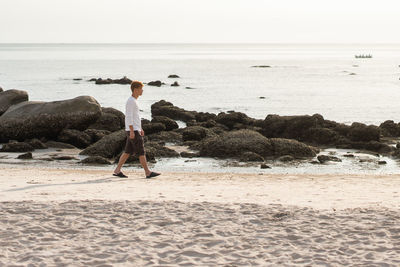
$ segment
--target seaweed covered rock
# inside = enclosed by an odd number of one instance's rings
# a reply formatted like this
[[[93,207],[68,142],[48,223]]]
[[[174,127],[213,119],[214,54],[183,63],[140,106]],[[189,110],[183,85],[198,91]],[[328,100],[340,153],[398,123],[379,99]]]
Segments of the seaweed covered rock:
[[[209,138],[205,139],[200,145],[200,156],[206,156],[223,158],[238,157],[245,152],[253,152],[264,157],[267,156],[273,156],[273,148],[271,142],[265,137],[259,133],[253,131],[247,130],[240,130],[223,133],[221,136],[216,136]]]
[[[151,106],[151,109],[152,117],[159,116],[165,116],[174,120],[180,120],[186,122],[193,120],[195,120],[195,115],[196,117],[197,112],[191,111],[187,111],[181,108],[175,106],[171,103],[164,100],[162,100],[155,103]]]
[[[175,120],[169,118],[165,116],[154,116],[152,120],[150,121],[153,123],[160,123],[164,124],[165,128],[166,131],[170,131],[176,129],[180,128],[179,127]]]
[[[123,149],[127,138],[125,130],[121,130],[105,136],[97,142],[91,145],[81,152],[80,151],[80,155],[99,156],[106,158],[112,158],[118,155]]]
[[[382,134],[385,136],[394,137],[399,137],[400,135],[400,124],[398,123],[394,123],[394,121],[392,120],[388,120],[384,122],[378,127],[382,130]]]

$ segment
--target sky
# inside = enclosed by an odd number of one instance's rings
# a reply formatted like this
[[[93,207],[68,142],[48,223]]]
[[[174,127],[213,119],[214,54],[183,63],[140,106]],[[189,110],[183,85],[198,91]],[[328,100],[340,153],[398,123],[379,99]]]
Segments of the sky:
[[[0,43],[400,43],[399,29],[400,25],[400,0],[226,0],[0,0]]]

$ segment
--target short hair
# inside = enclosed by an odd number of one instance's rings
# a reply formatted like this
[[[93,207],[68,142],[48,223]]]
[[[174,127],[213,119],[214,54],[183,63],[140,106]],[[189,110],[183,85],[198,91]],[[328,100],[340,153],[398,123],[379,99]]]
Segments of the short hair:
[[[131,86],[131,90],[133,93],[134,89],[138,89],[143,87],[143,83],[139,81],[132,81]]]

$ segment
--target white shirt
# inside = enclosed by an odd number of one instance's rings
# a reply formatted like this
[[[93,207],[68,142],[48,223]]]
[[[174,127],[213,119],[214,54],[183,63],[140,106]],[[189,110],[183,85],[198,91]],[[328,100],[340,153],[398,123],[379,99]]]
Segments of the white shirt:
[[[127,101],[126,103],[125,122],[125,129],[126,131],[130,131],[130,130],[129,126],[132,125],[135,132],[136,131],[140,131],[142,130],[141,125],[141,120],[139,112],[139,107],[136,99],[132,96],[130,96]]]

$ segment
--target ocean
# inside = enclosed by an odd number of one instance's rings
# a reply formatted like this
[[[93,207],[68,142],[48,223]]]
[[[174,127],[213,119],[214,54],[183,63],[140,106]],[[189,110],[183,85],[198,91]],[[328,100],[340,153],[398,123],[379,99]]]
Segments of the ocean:
[[[14,89],[27,90],[32,101],[51,101],[68,99],[81,95],[89,95],[95,97],[102,106],[113,107],[123,111],[126,99],[130,94],[129,85],[97,85],[87,80],[91,78],[119,78],[126,76],[131,79],[147,82],[155,80],[162,80],[166,85],[159,87],[146,86],[140,101],[144,119],[151,117],[150,108],[151,104],[162,99],[169,101],[175,105],[190,110],[217,113],[232,110],[243,112],[252,117],[262,119],[269,114],[288,115],[321,114],[327,119],[350,124],[354,121],[378,125],[386,120],[400,121],[400,114],[398,110],[400,95],[400,45],[344,44],[337,45],[319,44],[0,44],[0,86],[4,89]],[[360,54],[373,54],[373,59],[358,59],[354,56]],[[182,78],[176,79],[166,78],[171,74],[177,74]],[[257,65],[268,65],[270,68],[252,68]],[[174,81],[178,81],[179,87],[170,87]]]

